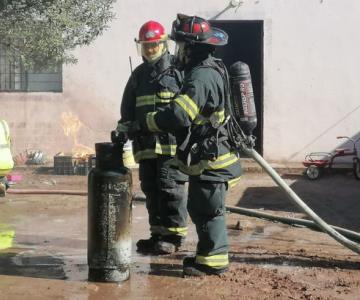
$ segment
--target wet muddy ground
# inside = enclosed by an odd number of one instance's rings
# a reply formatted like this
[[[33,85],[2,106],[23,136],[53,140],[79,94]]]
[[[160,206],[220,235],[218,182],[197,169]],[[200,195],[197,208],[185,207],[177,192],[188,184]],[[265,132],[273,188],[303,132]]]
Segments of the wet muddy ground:
[[[4,198],[0,198],[0,242],[4,243],[5,233],[14,237],[6,249],[0,250],[0,299],[97,299],[328,299],[360,299],[360,256],[340,245],[327,235],[304,228],[290,226],[235,214],[228,214],[227,219],[230,242],[230,271],[223,275],[200,278],[182,278],[182,258],[195,252],[196,236],[193,224],[189,223],[190,232],[184,247],[177,254],[158,257],[140,255],[133,250],[130,280],[120,284],[106,283],[91,283],[87,281],[87,197],[66,195],[21,195],[9,194]],[[360,183],[347,172],[325,176],[317,181],[309,181],[298,172],[283,172],[282,176],[304,201],[329,223],[360,232]],[[238,186],[230,191],[226,204],[262,210],[284,216],[304,217],[265,173],[248,172]],[[64,189],[87,190],[86,176],[54,176],[51,169],[17,169],[24,179],[12,189]],[[133,245],[139,238],[148,236],[147,214],[143,201],[135,201],[133,205]],[[136,179],[133,186],[136,195],[139,191],[139,185]],[[137,178],[137,170],[132,173]]]

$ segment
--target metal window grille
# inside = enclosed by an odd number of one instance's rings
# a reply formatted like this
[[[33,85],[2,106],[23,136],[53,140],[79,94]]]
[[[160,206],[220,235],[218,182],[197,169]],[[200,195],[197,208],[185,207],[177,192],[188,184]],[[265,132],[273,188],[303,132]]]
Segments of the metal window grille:
[[[20,58],[13,54],[11,48],[7,45],[3,43],[0,43],[0,91],[7,92],[62,92],[62,66],[60,65],[55,67],[43,68],[35,70],[27,70],[22,63]]]

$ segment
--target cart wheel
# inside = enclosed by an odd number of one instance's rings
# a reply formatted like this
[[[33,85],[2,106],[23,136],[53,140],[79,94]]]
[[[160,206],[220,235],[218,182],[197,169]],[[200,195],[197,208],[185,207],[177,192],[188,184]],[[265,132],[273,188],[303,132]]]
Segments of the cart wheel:
[[[319,178],[320,176],[320,168],[318,166],[314,165],[310,165],[306,170],[306,174],[309,179],[311,180],[315,180]]]
[[[353,170],[355,178],[358,180],[360,180],[360,163],[359,159],[356,159],[354,162],[353,166]]]

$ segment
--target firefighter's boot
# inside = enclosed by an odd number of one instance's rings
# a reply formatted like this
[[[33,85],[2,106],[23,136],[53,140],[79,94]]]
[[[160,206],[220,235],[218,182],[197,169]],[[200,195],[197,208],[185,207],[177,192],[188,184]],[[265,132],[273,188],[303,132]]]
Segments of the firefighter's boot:
[[[156,244],[158,243],[161,238],[161,236],[159,235],[153,235],[148,239],[141,239],[136,243],[137,249],[138,252],[143,253],[154,253]]]
[[[215,275],[219,275],[227,271],[229,267],[226,267],[216,268],[201,264],[197,263],[196,262],[196,258],[194,257],[185,257],[183,261],[183,275],[184,277],[189,276],[198,276]]]
[[[155,252],[158,254],[171,254],[178,251],[182,244],[184,240],[184,237],[176,235],[170,235],[168,236],[163,236],[161,240],[156,243],[155,248]]]

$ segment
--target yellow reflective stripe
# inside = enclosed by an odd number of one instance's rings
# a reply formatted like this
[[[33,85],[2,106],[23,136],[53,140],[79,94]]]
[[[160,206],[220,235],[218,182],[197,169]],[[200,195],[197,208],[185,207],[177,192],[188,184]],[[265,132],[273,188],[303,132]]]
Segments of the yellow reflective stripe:
[[[146,121],[148,129],[153,132],[161,132],[161,131],[156,124],[155,119],[156,112],[151,112],[146,115]]]
[[[153,105],[156,103],[170,103],[175,94],[171,92],[160,92],[156,94],[158,95],[145,95],[136,97],[136,107],[139,107],[149,105]]]
[[[13,241],[15,235],[15,231],[11,230],[6,230],[8,231],[0,231],[0,250],[6,249],[12,247]]]
[[[220,156],[214,161],[209,161],[209,168],[212,169],[221,169],[226,167],[238,161],[240,159],[233,153],[227,153],[225,154]]]
[[[165,145],[157,143],[156,142],[155,153],[158,154],[174,156],[175,155],[177,146],[175,145]]]
[[[157,155],[154,150],[155,149],[145,149],[147,150],[138,151],[134,154],[134,158],[137,163],[141,160],[144,159],[156,158],[157,156]]]
[[[212,114],[220,124],[224,122],[225,118],[225,110],[220,110],[222,111],[216,111]]]
[[[199,125],[203,125],[209,122],[214,122],[214,121],[219,124],[223,123],[225,119],[225,110],[220,110],[222,111],[216,111],[211,114],[210,118],[207,118],[199,114],[197,116],[194,121],[195,124]]]
[[[155,96],[153,95],[146,95],[142,96],[136,97],[136,107],[138,107],[146,105],[154,105],[155,101]]]
[[[191,120],[194,120],[197,116],[199,113],[199,109],[195,102],[189,97],[185,94],[181,94],[183,95],[180,95],[174,100],[189,116]]]
[[[228,185],[230,188],[234,187],[238,184],[241,179],[241,176],[240,176],[238,177],[237,177],[228,181]]]
[[[174,93],[170,92],[160,92],[156,94],[158,95],[157,96],[161,98],[159,99],[164,98],[172,98],[176,95]],[[166,99],[161,99],[164,100]]]
[[[173,227],[167,228],[163,226],[155,225],[151,225],[150,227],[150,231],[151,233],[160,234],[164,236],[169,235],[177,235],[186,236],[188,232],[188,227]]]
[[[188,175],[194,176],[199,175],[205,170],[208,165],[208,162],[204,160],[201,160],[198,164],[192,165],[189,166],[184,164],[181,160],[176,159],[176,161],[175,162],[179,169],[179,170]]]
[[[196,263],[205,265],[216,268],[217,267],[224,267],[228,265],[229,264],[228,255],[229,254],[218,254],[220,255],[204,256],[196,255],[196,259],[195,261]]]
[[[201,115],[200,114],[195,118],[194,123],[198,125],[203,125],[209,122],[209,120]]]
[[[186,236],[188,232],[188,227],[173,227],[169,228],[163,227],[163,235],[177,235]]]

